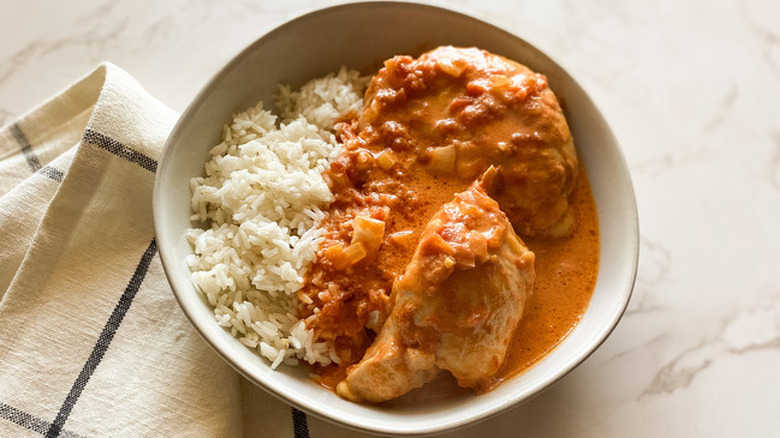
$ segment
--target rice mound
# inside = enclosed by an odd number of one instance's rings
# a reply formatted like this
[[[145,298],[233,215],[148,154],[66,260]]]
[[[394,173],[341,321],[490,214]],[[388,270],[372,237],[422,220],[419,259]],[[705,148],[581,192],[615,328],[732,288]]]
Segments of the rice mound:
[[[317,340],[314,335],[296,315],[296,293],[303,285],[305,271],[316,256],[323,232],[318,226],[324,215],[322,210],[334,198],[322,174],[342,149],[336,138],[337,121],[362,109],[362,96],[369,79],[343,67],[338,73],[309,81],[297,91],[280,85],[276,103],[280,111],[281,121],[260,103],[233,116],[232,123],[223,127],[223,141],[210,150],[211,159],[205,164],[205,176],[190,179],[192,219],[204,227],[189,229],[186,235],[194,250],[187,260],[194,284],[207,298],[213,308],[216,321],[242,343],[271,361],[272,369],[283,363],[295,366],[300,360],[324,365],[339,361],[331,343]]]

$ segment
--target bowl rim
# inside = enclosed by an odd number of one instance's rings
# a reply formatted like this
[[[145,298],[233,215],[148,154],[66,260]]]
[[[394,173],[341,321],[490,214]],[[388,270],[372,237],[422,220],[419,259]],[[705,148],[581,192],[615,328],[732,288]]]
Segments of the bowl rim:
[[[236,371],[257,386],[282,401],[328,422],[363,432],[409,436],[449,431],[484,421],[533,398],[563,378],[594,353],[616,328],[630,301],[636,281],[639,253],[639,228],[636,198],[627,164],[620,145],[602,114],[583,87],[562,65],[529,41],[482,18],[476,18],[454,8],[407,1],[369,1],[336,5],[312,10],[290,17],[283,23],[264,33],[238,52],[208,80],[182,113],[169,134],[161,154],[153,192],[153,216],[161,263],[176,300],[193,327],[212,349]],[[285,393],[280,385],[273,385],[257,376],[234,357],[229,348],[203,327],[195,315],[195,309],[184,299],[176,285],[182,281],[173,274],[172,265],[180,263],[168,249],[173,246],[166,244],[175,236],[167,236],[161,231],[164,220],[164,210],[159,207],[162,202],[162,186],[165,164],[171,161],[173,147],[191,115],[248,54],[254,52],[256,48],[300,21],[347,8],[373,8],[378,6],[397,6],[450,15],[473,21],[529,47],[548,62],[559,67],[573,86],[580,90],[583,98],[592,108],[598,118],[604,122],[604,127],[616,147],[615,153],[625,172],[628,198],[625,207],[630,220],[629,227],[633,238],[625,244],[625,255],[629,260],[621,303],[609,319],[604,321],[603,328],[584,352],[523,393],[515,395],[502,403],[468,416],[422,428],[400,430],[373,426],[369,421],[356,421],[352,417],[338,418],[322,411],[307,399],[296,399]]]

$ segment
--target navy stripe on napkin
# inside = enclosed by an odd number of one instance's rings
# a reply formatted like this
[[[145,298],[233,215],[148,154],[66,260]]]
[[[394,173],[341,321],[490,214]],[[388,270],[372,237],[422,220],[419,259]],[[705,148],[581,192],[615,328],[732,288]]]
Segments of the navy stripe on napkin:
[[[0,402],[0,418],[11,422],[34,432],[45,434],[52,425],[48,422],[43,420],[4,403]],[[64,430],[59,434],[60,438],[85,438],[82,436],[69,431]]]
[[[47,177],[57,182],[62,182],[64,178],[64,172],[51,166],[47,165],[37,171],[37,173]]]
[[[291,408],[293,422],[294,438],[310,438],[308,427],[307,417],[305,412],[299,410],[294,407]]]
[[[157,162],[156,160],[125,145],[105,135],[90,129],[86,129],[81,142],[92,144],[118,156],[126,160],[134,163],[151,172],[155,173],[157,169]]]
[[[143,255],[132,277],[104,327],[90,355],[78,376],[59,411],[54,421],[46,432],[46,438],[52,438],[60,437],[61,431],[71,412],[92,375],[102,359],[141,285],[145,277],[157,249],[155,240],[153,239]]]
[[[43,168],[38,158],[35,154],[26,136],[17,123],[13,123],[10,127],[12,133],[17,142],[21,146],[21,150],[29,166],[34,173]]]

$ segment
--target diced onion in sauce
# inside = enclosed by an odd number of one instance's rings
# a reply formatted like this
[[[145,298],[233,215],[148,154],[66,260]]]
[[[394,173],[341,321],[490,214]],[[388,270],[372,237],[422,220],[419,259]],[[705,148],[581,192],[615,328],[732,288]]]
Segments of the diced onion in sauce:
[[[365,216],[356,216],[353,222],[353,227],[352,244],[359,243],[363,245],[365,250],[369,253],[373,253],[378,250],[384,238],[385,222],[380,220]]]
[[[489,78],[490,82],[494,87],[499,88],[507,88],[510,84],[510,82],[506,75],[500,75],[496,74],[498,75],[491,75]]]
[[[367,252],[364,246],[361,242],[356,242],[347,247],[345,252],[348,262],[352,265],[358,262],[367,256]]]
[[[345,173],[335,172],[328,175],[330,180],[330,184],[329,184],[331,188],[336,187],[350,187],[351,183],[348,177]]]
[[[437,66],[444,72],[454,77],[459,77],[469,64],[465,61],[460,59],[455,60],[444,58],[437,62]]]
[[[431,167],[436,170],[442,172],[450,172],[454,169],[456,156],[456,151],[454,145],[445,146],[429,149],[429,154],[431,159],[430,162]]]
[[[363,150],[358,153],[356,157],[357,159],[356,168],[359,170],[365,170],[369,169],[373,166],[374,162],[374,157],[370,152]]]
[[[376,163],[380,169],[384,170],[388,170],[392,168],[398,161],[395,155],[391,150],[387,149],[381,152],[377,155],[375,159]]]

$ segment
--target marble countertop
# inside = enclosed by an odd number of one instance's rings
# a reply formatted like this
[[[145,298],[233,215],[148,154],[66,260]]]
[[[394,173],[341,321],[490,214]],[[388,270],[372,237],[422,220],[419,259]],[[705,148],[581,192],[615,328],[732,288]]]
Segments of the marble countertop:
[[[624,0],[566,1],[453,0],[446,5],[509,30],[540,47],[571,72],[599,105],[621,143],[635,184],[641,231],[641,254],[636,288],[626,315],[606,343],[580,367],[539,397],[490,421],[491,427],[512,436],[519,429],[534,437],[649,437],[778,436],[780,431],[780,255],[780,3],[772,0],[702,0],[639,2]],[[329,1],[297,0],[270,2],[254,1],[46,0],[5,2],[0,11],[0,126],[10,122],[104,61],[111,61],[131,73],[152,95],[181,112],[207,80],[233,55],[270,29],[301,13],[336,3]],[[481,436],[480,426],[459,431],[456,436]],[[342,436],[333,426],[323,426],[335,436]]]

